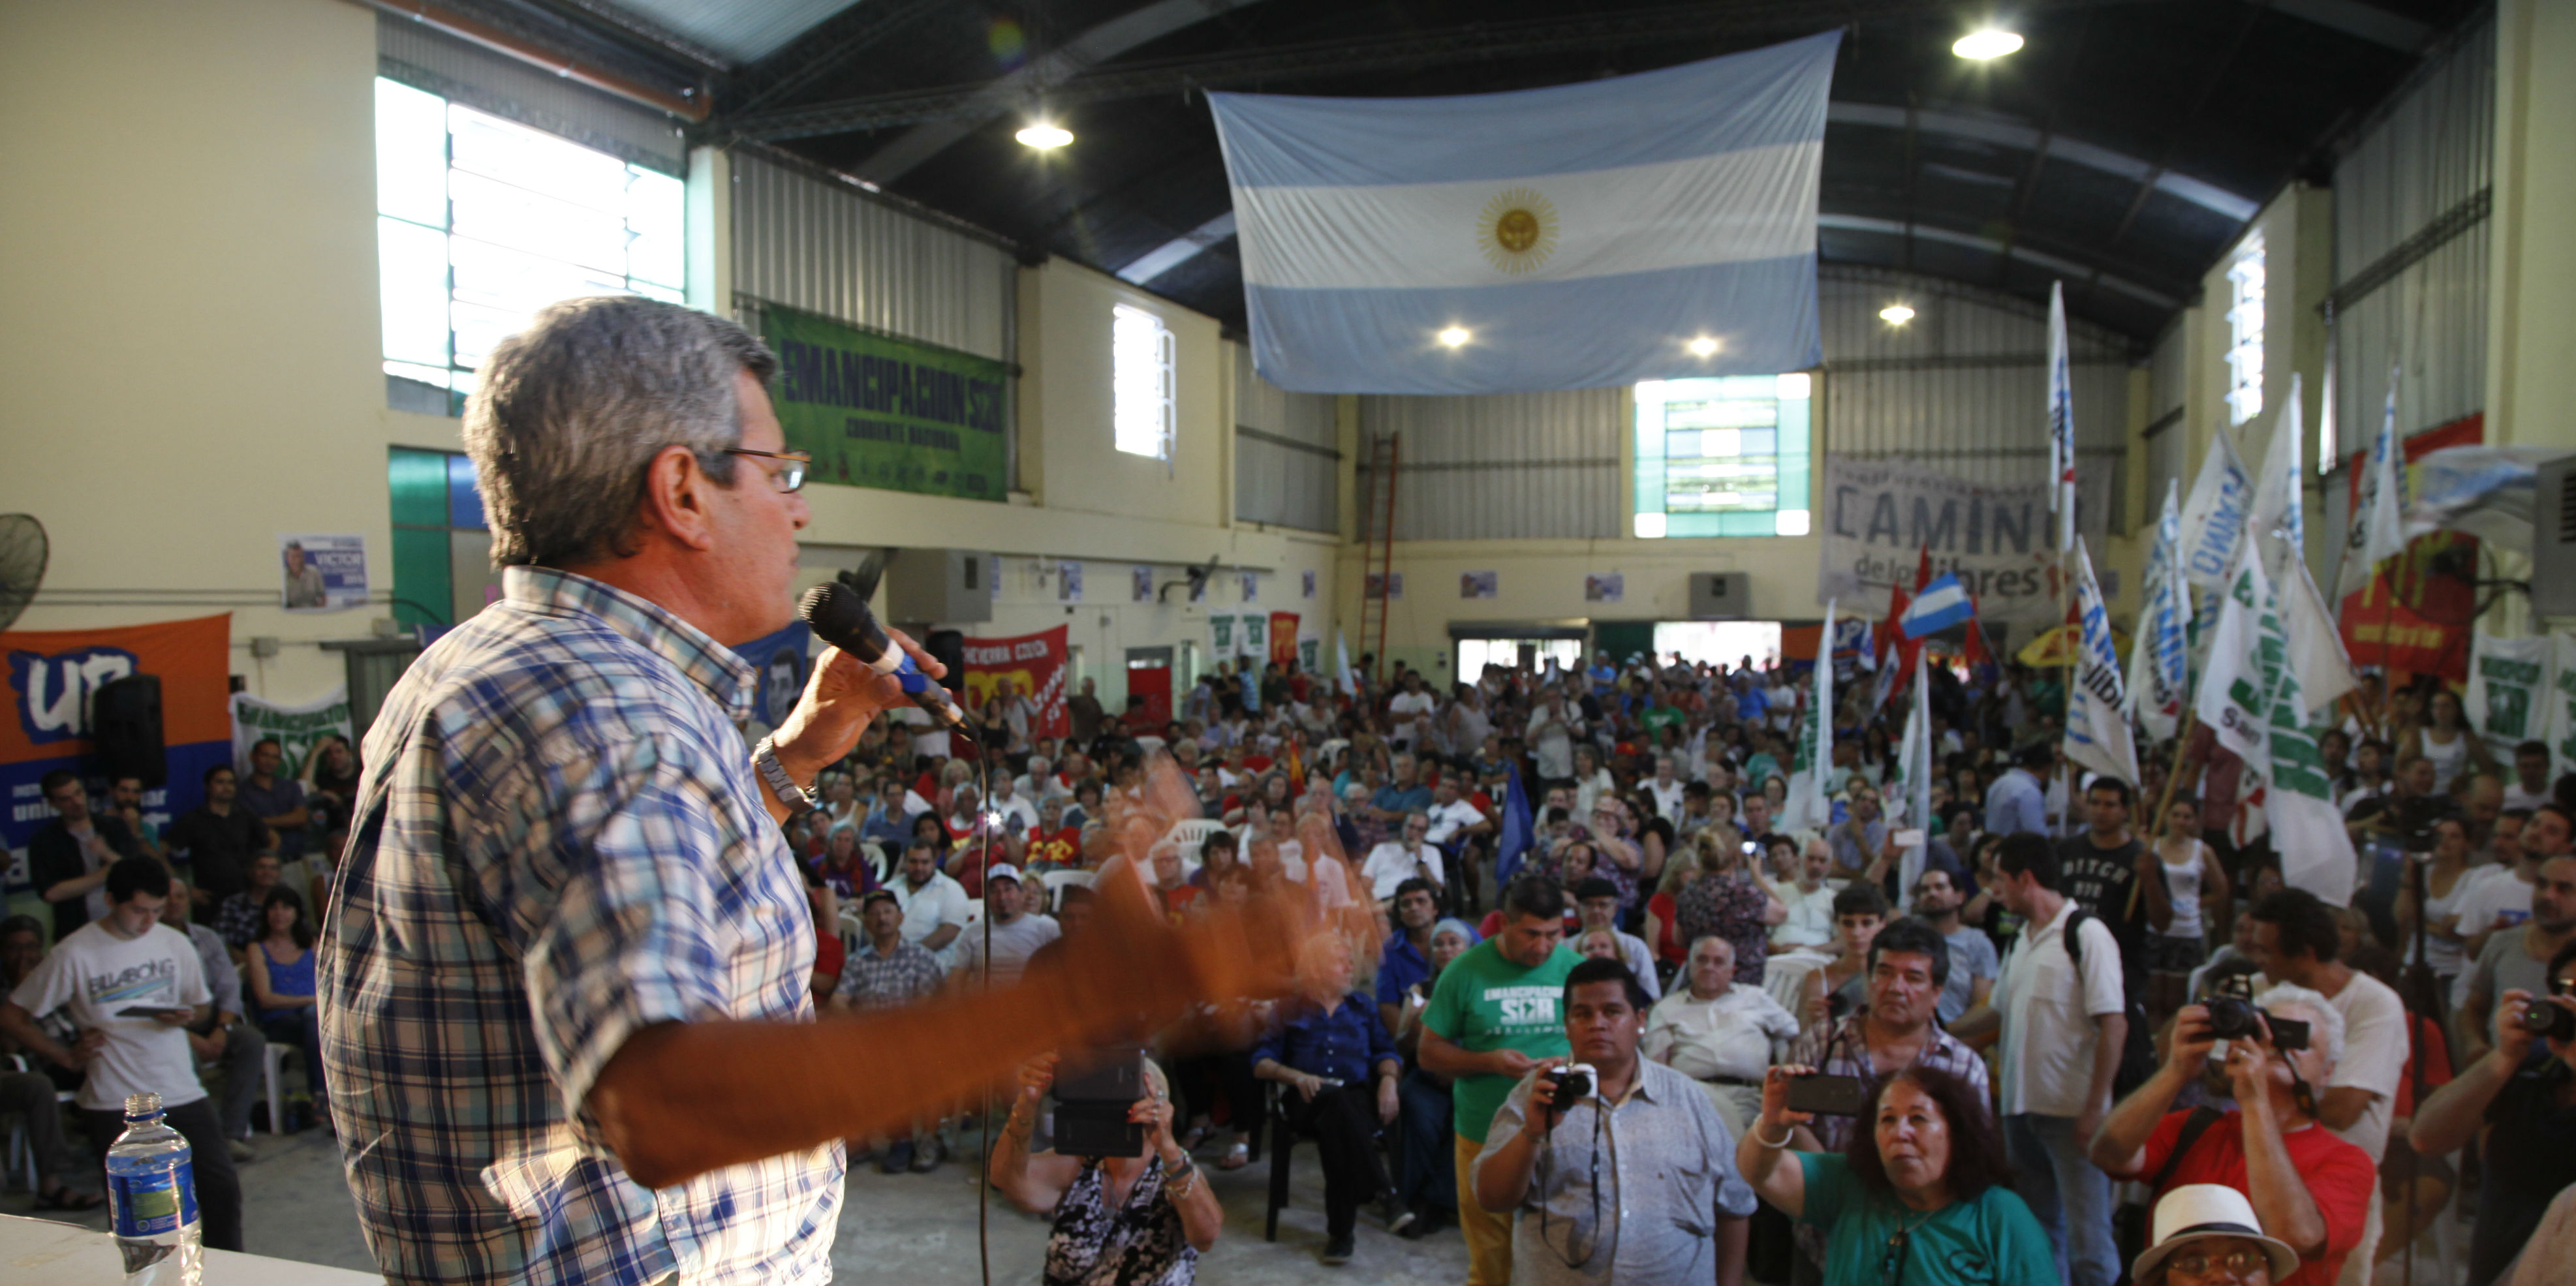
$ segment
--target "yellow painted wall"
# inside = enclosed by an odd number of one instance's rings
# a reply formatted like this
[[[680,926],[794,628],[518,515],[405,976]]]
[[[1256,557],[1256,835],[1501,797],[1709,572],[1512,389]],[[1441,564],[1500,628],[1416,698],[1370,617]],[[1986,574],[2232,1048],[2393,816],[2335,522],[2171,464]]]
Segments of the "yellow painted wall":
[[[2576,6],[2561,0],[2501,0],[2498,16],[2487,419],[2488,442],[2576,448],[2576,242],[2567,233],[2568,213],[2576,202],[2576,80],[2566,73],[2576,55]]]

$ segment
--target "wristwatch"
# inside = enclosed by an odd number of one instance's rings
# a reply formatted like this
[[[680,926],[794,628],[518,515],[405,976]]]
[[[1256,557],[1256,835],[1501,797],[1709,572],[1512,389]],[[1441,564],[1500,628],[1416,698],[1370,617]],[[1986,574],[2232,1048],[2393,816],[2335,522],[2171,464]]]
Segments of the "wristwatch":
[[[822,802],[818,793],[794,782],[776,756],[772,737],[764,736],[754,749],[754,765],[773,795],[788,808],[819,808]]]

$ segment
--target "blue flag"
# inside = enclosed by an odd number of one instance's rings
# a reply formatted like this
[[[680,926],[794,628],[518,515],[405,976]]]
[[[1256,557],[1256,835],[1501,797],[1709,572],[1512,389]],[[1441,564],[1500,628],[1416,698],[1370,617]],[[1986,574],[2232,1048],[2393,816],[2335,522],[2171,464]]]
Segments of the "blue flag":
[[[1470,394],[1626,385],[1646,380],[1806,370],[1821,359],[1816,299],[1816,214],[1827,102],[1840,32],[1828,32],[1785,44],[1629,76],[1502,94],[1376,99],[1210,93],[1237,221],[1254,360],[1261,377],[1293,392]]]
[[[1516,765],[1508,769],[1507,789],[1497,846],[1497,884],[1507,885],[1518,870],[1532,844],[1534,832],[1531,807]]]

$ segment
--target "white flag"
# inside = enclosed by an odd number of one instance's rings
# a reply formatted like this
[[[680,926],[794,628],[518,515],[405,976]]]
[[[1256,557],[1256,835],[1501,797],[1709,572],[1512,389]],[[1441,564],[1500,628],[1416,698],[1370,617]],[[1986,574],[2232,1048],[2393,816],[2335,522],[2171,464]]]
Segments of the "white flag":
[[[1351,663],[1345,635],[1337,628],[1336,639],[1337,671],[1341,688],[1346,695],[1356,696],[1358,692],[1356,675]]]
[[[2264,674],[2258,652],[2260,640],[2259,618],[2273,597],[2259,559],[2241,559],[2225,591],[2211,639],[2208,665],[2198,689],[2194,710],[2199,722],[2210,727],[2218,742],[2258,771],[2268,758],[2268,691],[2272,681]]]
[[[1899,750],[1898,777],[1904,788],[1902,802],[1895,800],[1895,791],[1887,791],[1897,817],[1910,829],[1924,833],[1925,841],[1906,848],[1900,860],[1899,908],[1902,913],[1910,913],[1912,892],[1922,872],[1928,849],[1931,814],[1930,791],[1934,775],[1931,718],[1928,695],[1928,649],[1917,648],[1910,707]]]
[[[2305,718],[2310,705],[2301,689],[2298,668],[2290,662],[2290,641],[2261,558],[2246,558],[2229,585],[2197,709],[2222,744],[2246,760],[2249,773],[2261,777],[2263,819],[2282,860],[2285,881],[2333,905],[2348,905],[2356,874],[2356,860]]]
[[[2300,375],[2293,373],[2288,395],[2275,421],[2273,434],[2257,477],[2251,520],[2252,533],[2257,537],[2280,533],[2293,551],[2304,551],[2303,478],[2300,467],[2303,450],[2302,388]]]
[[[2139,726],[2153,739],[2167,739],[2177,734],[2187,691],[2187,630],[2191,617],[2190,593],[2180,565],[2179,479],[2170,482],[2146,568],[2136,637],[2133,641],[2127,691]]]
[[[1834,601],[1829,600],[1818,641],[1813,680],[1813,697],[1797,740],[1786,798],[1778,829],[1785,831],[1803,828],[1821,830],[1830,824],[1830,805],[1824,788],[1832,770]]]
[[[2082,631],[2069,689],[2063,753],[2072,763],[2135,785],[2138,781],[2134,737],[2128,724],[2122,678],[2105,601],[2096,581],[2084,543],[2079,536],[2074,547],[2078,572],[2076,610]]]
[[[2351,665],[2337,624],[2303,558],[2295,556],[2277,539],[2256,544],[2269,550],[2270,578],[2278,600],[2278,609],[2288,637],[2288,660],[2298,679],[2305,713],[2331,703],[2358,686],[2360,680]]]
[[[2396,431],[2398,367],[2392,367],[2382,423],[2374,438],[2360,478],[2360,494],[2347,537],[2337,580],[2337,600],[2367,588],[2378,563],[2403,553],[2406,542],[2401,518],[2404,505],[2403,477]]]
[[[2548,723],[2547,699],[2552,643],[2548,637],[2498,638],[2479,630],[2473,637],[2464,710],[2468,723],[2500,761],[2508,758],[2512,747],[2523,741],[2542,739]]]
[[[2212,592],[2224,588],[2242,542],[2253,493],[2253,478],[2242,462],[2226,429],[2218,429],[2181,513],[2181,562],[2189,583]]]
[[[2057,549],[2062,552],[2075,547],[2076,462],[2071,399],[2071,373],[2062,287],[2062,282],[2053,282],[2050,309],[2048,396],[2048,428],[2052,485],[2051,510],[2057,517]]]

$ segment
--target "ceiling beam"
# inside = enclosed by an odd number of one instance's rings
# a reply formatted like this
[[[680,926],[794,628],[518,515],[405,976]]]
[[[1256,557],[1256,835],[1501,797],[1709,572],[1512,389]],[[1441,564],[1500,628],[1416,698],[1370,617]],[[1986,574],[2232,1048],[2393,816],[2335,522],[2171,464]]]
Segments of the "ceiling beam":
[[[727,97],[740,102],[745,112],[776,105],[823,76],[845,68],[856,55],[886,39],[918,18],[949,8],[944,0],[864,0],[806,31],[787,46],[744,70],[729,89]]]
[[[2421,52],[2434,31],[2430,26],[2357,0],[2250,0],[2261,7],[2410,55]]]
[[[1859,233],[1948,244],[1973,249],[2028,264],[2059,275],[2069,280],[2114,290],[2166,310],[2180,308],[2182,299],[2093,266],[1988,236],[1912,221],[1908,221],[1826,212],[1818,214],[1819,231]]]

